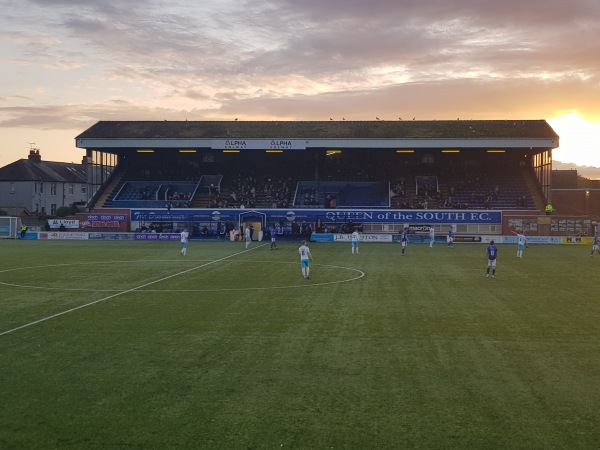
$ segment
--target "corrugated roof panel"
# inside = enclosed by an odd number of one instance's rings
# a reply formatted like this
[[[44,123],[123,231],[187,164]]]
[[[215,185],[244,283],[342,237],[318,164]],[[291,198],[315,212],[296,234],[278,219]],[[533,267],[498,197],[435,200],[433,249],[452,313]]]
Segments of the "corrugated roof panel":
[[[149,122],[125,121],[100,121],[79,135],[76,139],[186,139],[241,138],[253,139],[267,138],[313,139],[326,138],[369,139],[392,139],[413,138],[417,139],[438,138],[549,138],[557,140],[558,136],[545,120],[457,120],[455,121],[284,121],[153,121]]]

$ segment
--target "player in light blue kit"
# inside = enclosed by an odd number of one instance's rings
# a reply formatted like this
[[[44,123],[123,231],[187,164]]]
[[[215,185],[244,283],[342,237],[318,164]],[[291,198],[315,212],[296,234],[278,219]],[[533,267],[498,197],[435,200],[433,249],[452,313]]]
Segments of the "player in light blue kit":
[[[181,254],[182,256],[186,256],[189,237],[189,233],[185,227],[181,233],[180,232],[181,250]]]
[[[597,251],[599,255],[600,253],[599,244],[599,240],[598,235],[596,232],[594,236],[593,246],[590,257],[593,257],[594,253],[594,251]]]
[[[522,259],[523,255],[523,251],[526,246],[527,248],[527,239],[524,232],[522,233],[523,234],[512,232],[516,234],[517,238],[518,249],[517,250],[517,257]]]
[[[310,271],[310,263],[313,259],[310,249],[306,246],[306,242],[307,241],[303,240],[299,249],[300,258],[301,262],[301,268],[304,279],[309,279]]]
[[[429,243],[430,248],[432,248],[435,241],[435,230],[433,226],[431,226],[429,230],[430,244]]]
[[[352,252],[353,255],[356,251],[356,254],[359,254],[358,247],[359,239],[359,235],[358,231],[355,230],[352,234],[351,236]]]
[[[251,231],[250,227],[246,227],[245,232],[245,248],[248,249],[251,243],[252,238]]]
[[[494,240],[491,240],[489,245],[486,250],[487,258],[488,259],[487,266],[487,270],[486,277],[490,277],[490,268],[492,271],[492,277],[495,278],[498,249],[494,244],[495,244]]]

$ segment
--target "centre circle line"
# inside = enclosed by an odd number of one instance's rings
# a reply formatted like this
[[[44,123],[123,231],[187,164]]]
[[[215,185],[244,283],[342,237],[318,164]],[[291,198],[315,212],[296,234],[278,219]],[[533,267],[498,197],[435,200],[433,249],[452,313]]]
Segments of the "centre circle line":
[[[315,264],[315,266],[331,268],[357,272],[359,275],[352,278],[316,283],[279,286],[244,287],[242,288],[227,288],[219,287],[200,289],[169,289],[168,292],[212,292],[282,289],[304,288],[330,285],[344,283],[354,281],[364,277],[365,273],[358,269],[349,267],[327,264]],[[0,285],[19,288],[35,290],[52,291],[77,292],[111,292],[120,293],[125,291],[118,289],[104,289],[74,288],[39,286],[12,283],[0,281]],[[0,274],[2,273],[20,270],[29,270],[34,268],[53,267],[57,267],[54,265],[47,266],[25,267],[4,270],[0,270]],[[89,262],[93,264],[138,263],[142,261],[134,261],[125,260],[121,261]],[[143,289],[143,287],[131,288],[137,289],[141,292],[167,292],[167,290],[163,289]],[[295,262],[281,261],[256,261],[260,263],[295,264]],[[208,263],[187,270],[192,270],[204,267],[213,263],[222,261],[223,259],[219,260],[204,260],[209,262]],[[173,261],[181,262],[181,258],[174,260],[156,260],[153,262],[175,262]],[[60,266],[71,266],[75,264],[60,264]],[[149,261],[143,261],[145,264]],[[177,276],[178,274],[170,276]]]

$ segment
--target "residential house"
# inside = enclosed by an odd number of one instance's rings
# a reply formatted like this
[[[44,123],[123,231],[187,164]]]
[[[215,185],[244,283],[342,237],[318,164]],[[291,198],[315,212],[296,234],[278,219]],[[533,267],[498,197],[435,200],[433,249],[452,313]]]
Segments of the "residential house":
[[[26,213],[54,214],[58,208],[88,201],[88,185],[85,165],[72,163],[43,161],[38,149],[31,149],[27,159],[22,159],[0,168],[0,209],[8,211],[11,215],[19,215]]]

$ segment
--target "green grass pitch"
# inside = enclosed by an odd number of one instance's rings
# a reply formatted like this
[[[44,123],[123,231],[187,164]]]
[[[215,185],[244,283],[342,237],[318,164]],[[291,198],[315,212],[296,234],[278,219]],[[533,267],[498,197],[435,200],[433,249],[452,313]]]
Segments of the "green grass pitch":
[[[278,251],[270,251],[268,243],[254,243],[247,253],[242,243],[190,242],[187,258],[179,255],[179,243],[31,241],[0,241],[0,449],[266,449],[283,448],[306,449],[419,449],[446,448],[469,449],[595,449],[600,444],[600,256],[589,258],[591,248],[579,246],[529,246],[522,259],[516,258],[516,246],[499,246],[497,278],[485,278],[485,244],[458,244],[453,248],[413,243],[401,257],[399,244],[360,244],[360,255],[352,255],[350,244],[309,244],[314,257],[309,281],[302,278],[296,242],[280,242]]]

